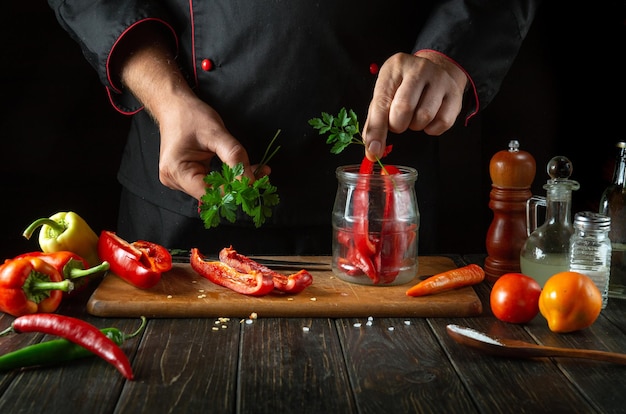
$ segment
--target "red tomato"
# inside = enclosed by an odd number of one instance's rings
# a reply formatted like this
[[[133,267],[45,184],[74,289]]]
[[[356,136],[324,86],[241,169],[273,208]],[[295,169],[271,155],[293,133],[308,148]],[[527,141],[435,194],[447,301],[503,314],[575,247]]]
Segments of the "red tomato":
[[[501,321],[512,323],[526,323],[530,321],[538,314],[539,310],[538,302],[541,292],[541,286],[531,277],[518,273],[508,273],[499,277],[494,284],[490,296],[490,304],[493,314]]]

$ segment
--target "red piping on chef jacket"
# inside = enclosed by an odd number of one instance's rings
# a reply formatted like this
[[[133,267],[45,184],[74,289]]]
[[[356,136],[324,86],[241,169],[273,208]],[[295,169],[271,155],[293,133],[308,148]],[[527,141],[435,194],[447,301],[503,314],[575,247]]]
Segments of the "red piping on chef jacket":
[[[111,76],[110,69],[110,60],[115,48],[119,43],[120,41],[125,35],[139,24],[151,21],[162,23],[172,32],[176,43],[176,55],[178,52],[178,37],[174,29],[166,22],[161,19],[153,18],[147,18],[136,22],[126,29],[118,38],[111,49],[107,58],[106,67],[107,77],[108,81],[111,86],[106,86],[107,95],[112,106],[119,112],[126,115],[133,115],[143,110],[143,106],[133,111],[128,111],[121,108],[117,105],[113,97],[113,93],[120,94],[124,92],[120,88],[116,87]]]
[[[465,126],[468,126],[469,120],[477,114],[479,110],[479,101],[477,92],[475,84],[473,80],[467,71],[457,62],[443,53],[436,50],[428,49],[422,49],[414,53],[415,56],[421,51],[427,51],[435,53],[445,58],[454,64],[460,69],[461,69],[466,76],[472,88],[474,98],[475,102],[475,107],[474,111],[467,115],[465,119]]]

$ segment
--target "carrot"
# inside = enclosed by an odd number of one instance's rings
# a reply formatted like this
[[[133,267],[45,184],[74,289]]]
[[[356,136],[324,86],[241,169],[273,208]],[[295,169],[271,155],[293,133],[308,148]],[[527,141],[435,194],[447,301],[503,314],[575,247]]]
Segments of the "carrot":
[[[466,266],[446,271],[432,276],[418,283],[406,291],[406,296],[422,296],[434,294],[453,289],[467,286],[477,284],[483,281],[485,276],[484,270],[479,266],[475,264],[471,264]]]

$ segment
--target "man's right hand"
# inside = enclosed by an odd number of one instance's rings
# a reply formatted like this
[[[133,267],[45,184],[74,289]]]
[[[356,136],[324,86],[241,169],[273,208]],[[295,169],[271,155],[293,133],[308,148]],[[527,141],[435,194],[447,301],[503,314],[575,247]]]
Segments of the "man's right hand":
[[[244,147],[228,131],[218,113],[196,96],[187,83],[181,73],[170,49],[165,41],[159,41],[158,33],[154,33],[149,25],[140,25],[124,37],[123,56],[118,56],[119,74],[122,84],[132,92],[159,125],[160,135],[159,179],[167,187],[184,192],[199,200],[205,193],[204,176],[210,172],[210,161],[215,156],[225,163],[232,167],[239,163],[244,164],[244,175],[254,181],[254,166],[250,165],[248,155]],[[265,166],[257,173],[257,177],[269,174],[270,168]]]

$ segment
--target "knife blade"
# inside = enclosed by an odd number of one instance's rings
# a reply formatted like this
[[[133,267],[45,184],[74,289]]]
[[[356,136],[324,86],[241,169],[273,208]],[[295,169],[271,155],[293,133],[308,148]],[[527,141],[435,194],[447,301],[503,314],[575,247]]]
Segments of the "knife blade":
[[[330,270],[330,263],[306,261],[295,260],[273,259],[250,256],[248,256],[250,259],[255,261],[272,269],[311,269]],[[190,259],[190,252],[183,250],[171,250],[172,259],[173,263],[189,263]],[[219,261],[218,255],[209,255],[204,258],[205,261]]]

